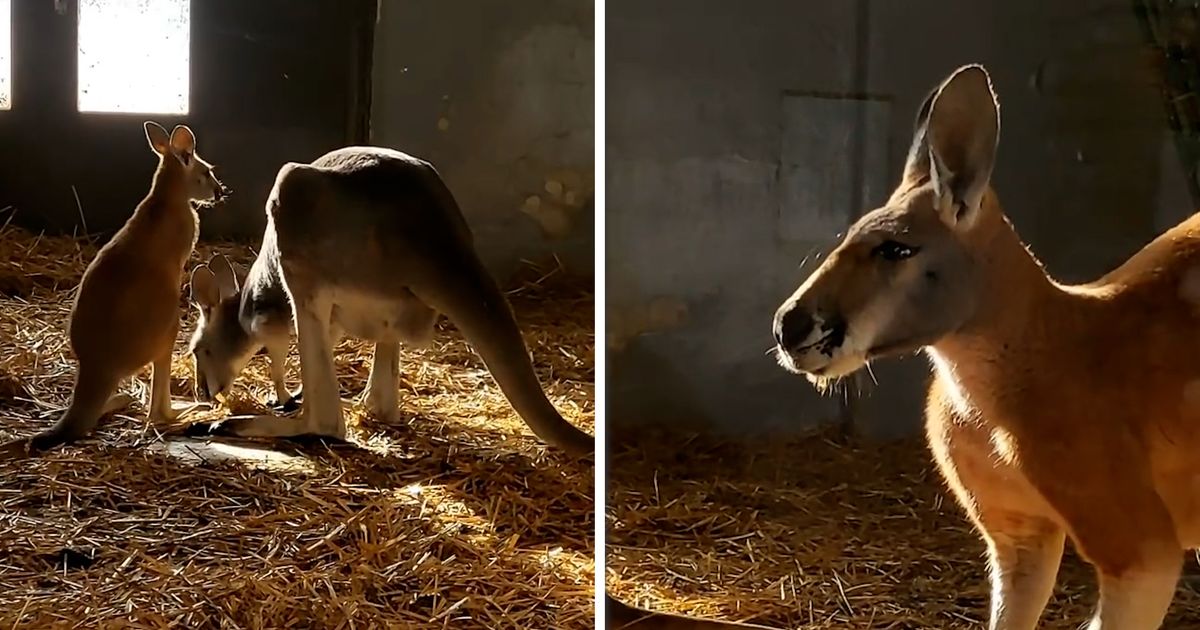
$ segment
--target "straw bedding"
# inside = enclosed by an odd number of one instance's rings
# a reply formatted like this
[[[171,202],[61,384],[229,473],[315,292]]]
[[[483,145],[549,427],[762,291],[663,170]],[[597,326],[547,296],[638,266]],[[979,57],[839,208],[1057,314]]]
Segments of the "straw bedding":
[[[511,410],[476,356],[443,320],[432,349],[402,355],[401,424],[386,425],[366,417],[356,400],[349,406],[355,445],[188,440],[177,435],[184,424],[227,414],[261,412],[273,394],[264,357],[256,357],[228,401],[229,409],[196,410],[173,427],[150,427],[145,420],[148,369],[126,388],[138,402],[109,419],[94,438],[38,458],[0,464],[0,627],[166,628],[589,628],[593,617],[592,467],[543,448]],[[51,423],[70,395],[74,366],[64,334],[72,290],[96,249],[84,240],[38,237],[4,224],[0,228],[0,440],[28,434]],[[510,295],[549,397],[568,420],[593,431],[593,300],[589,290],[555,276],[544,278],[534,270]],[[348,339],[336,352],[344,399],[359,396],[370,365],[370,347]],[[190,308],[176,354],[172,390],[175,400],[192,400],[191,369],[183,348],[195,318]],[[252,260],[248,247],[219,247],[243,266]],[[206,261],[215,248],[202,246],[192,262]],[[288,383],[299,384],[294,349]]]
[[[623,432],[624,443],[610,448],[608,475],[606,584],[610,594],[648,608],[784,628],[978,628],[986,626],[988,595],[983,545],[944,486],[921,440],[876,445],[856,444],[822,435],[782,442],[732,444],[658,433],[635,439]],[[1092,570],[1071,552],[1069,544],[1055,592],[1040,627],[1073,630],[1088,618],[1096,600]],[[1193,576],[1184,576],[1164,628],[1200,628],[1200,594]],[[1190,560],[1184,571],[1195,574],[1196,564]],[[665,444],[680,445],[664,452]]]

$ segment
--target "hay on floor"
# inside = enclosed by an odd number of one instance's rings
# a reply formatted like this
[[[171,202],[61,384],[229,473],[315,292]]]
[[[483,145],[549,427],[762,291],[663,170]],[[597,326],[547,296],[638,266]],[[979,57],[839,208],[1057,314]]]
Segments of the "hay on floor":
[[[849,628],[895,629],[978,628],[986,626],[989,596],[983,545],[944,485],[920,439],[887,444],[853,445],[821,435],[800,439],[739,444],[652,432],[635,439],[630,432],[609,428],[609,446],[606,515],[606,583],[609,594],[647,608],[731,621],[748,621],[773,627],[814,629]],[[1072,553],[1068,544],[1055,593],[1039,627],[1073,630],[1088,618],[1097,598],[1091,569]],[[1200,594],[1193,576],[1182,579],[1165,628],[1200,628]],[[1195,573],[1194,561],[1184,571]]]
[[[590,628],[593,616],[592,467],[545,449],[516,416],[478,359],[443,319],[432,349],[402,354],[401,424],[386,425],[365,416],[358,402],[348,402],[356,447],[189,440],[171,435],[178,427],[150,427],[144,419],[149,370],[125,388],[142,402],[110,418],[93,438],[35,459],[0,464],[0,627],[235,628]],[[0,440],[29,434],[50,424],[69,398],[74,367],[65,335],[71,292],[96,248],[83,240],[36,236],[4,224],[0,231]],[[593,432],[593,300],[589,290],[536,270],[510,295],[551,401],[571,421]],[[264,357],[256,357],[228,401],[234,413],[265,412],[264,402],[274,397]],[[338,346],[337,361],[344,398],[356,398],[365,386],[371,347],[349,339]],[[190,362],[183,358],[195,316],[190,308],[177,347],[171,392],[178,401],[193,397]],[[246,268],[253,258],[246,246],[200,247],[191,264],[200,263],[218,248]],[[230,408],[193,412],[187,422],[222,417]],[[294,350],[288,382],[299,384]]]

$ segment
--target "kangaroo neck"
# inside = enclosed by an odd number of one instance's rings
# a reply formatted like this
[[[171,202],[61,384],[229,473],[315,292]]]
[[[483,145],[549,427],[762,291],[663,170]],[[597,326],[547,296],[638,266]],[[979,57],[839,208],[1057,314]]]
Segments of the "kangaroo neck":
[[[973,315],[963,325],[934,344],[928,351],[941,377],[950,379],[954,390],[977,403],[983,403],[1001,381],[1028,377],[1028,367],[1037,363],[1030,358],[1057,353],[1054,346],[1064,338],[1055,329],[1075,319],[1076,299],[1048,276],[1039,262],[1020,239],[1015,230],[993,199],[991,208],[986,208],[966,238],[968,246],[976,253],[978,295]]]
[[[163,156],[154,174],[150,190],[143,205],[155,208],[164,208],[189,205],[186,189],[186,174],[183,166],[178,160],[171,156]]]
[[[172,156],[163,156],[155,172],[149,193],[137,207],[123,232],[140,242],[139,250],[142,255],[157,260],[168,261],[182,269],[195,244],[198,234],[198,215],[190,205],[187,187],[187,174],[182,164]]]

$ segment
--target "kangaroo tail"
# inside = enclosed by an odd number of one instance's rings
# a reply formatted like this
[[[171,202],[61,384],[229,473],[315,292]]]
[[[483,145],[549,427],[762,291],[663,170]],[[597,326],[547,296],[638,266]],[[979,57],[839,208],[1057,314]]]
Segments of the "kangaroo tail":
[[[10,454],[20,452],[33,453],[42,451],[77,440],[90,434],[97,426],[111,396],[118,384],[117,380],[108,378],[86,369],[80,364],[76,379],[75,387],[68,408],[52,427],[31,437],[10,442],[0,447],[0,452]]]
[[[493,279],[473,252],[463,252],[462,261],[455,269],[429,268],[422,286],[411,286],[412,290],[422,301],[446,315],[459,329],[484,362],[509,402],[534,433],[543,440],[574,455],[586,455],[594,452],[594,438],[564,419],[545,396],[510,306]]]

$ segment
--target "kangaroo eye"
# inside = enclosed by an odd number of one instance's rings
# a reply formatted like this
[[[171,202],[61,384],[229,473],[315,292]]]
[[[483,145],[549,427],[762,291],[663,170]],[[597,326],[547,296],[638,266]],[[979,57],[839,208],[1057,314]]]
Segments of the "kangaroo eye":
[[[919,250],[919,248],[911,246],[892,240],[887,240],[875,247],[872,251],[872,256],[878,257],[888,261],[897,261],[909,258],[915,255]]]

